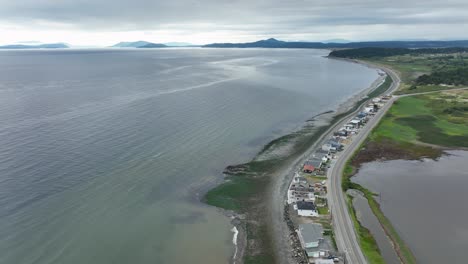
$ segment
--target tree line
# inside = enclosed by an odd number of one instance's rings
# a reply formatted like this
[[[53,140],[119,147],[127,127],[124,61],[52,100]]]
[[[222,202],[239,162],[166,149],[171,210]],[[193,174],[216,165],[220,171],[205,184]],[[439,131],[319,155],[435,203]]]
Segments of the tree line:
[[[411,55],[434,54],[442,54],[463,53],[468,52],[468,48],[462,47],[438,48],[422,48],[418,49],[398,48],[389,48],[367,47],[362,48],[350,49],[335,50],[328,55],[331,57],[358,59],[362,58],[363,59],[375,57],[386,57],[404,55]]]

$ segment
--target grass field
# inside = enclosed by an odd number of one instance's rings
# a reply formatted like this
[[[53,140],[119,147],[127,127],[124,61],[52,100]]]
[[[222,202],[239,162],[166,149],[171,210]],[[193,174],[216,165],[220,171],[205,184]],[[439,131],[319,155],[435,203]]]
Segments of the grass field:
[[[420,142],[438,145],[445,147],[468,147],[468,91],[447,91],[428,95],[410,96],[401,98],[394,104],[378,126],[371,134],[370,140],[378,142],[385,139],[400,142],[416,143]]]
[[[423,95],[403,97],[397,100],[377,126],[371,133],[368,139],[350,160],[345,168],[343,178],[343,190],[356,189],[362,192],[367,199],[371,210],[378,219],[387,234],[396,246],[398,254],[404,263],[416,263],[413,254],[380,209],[380,205],[375,199],[373,193],[360,185],[352,182],[351,178],[363,162],[367,162],[377,159],[399,159],[403,158],[414,159],[425,157],[438,157],[442,152],[431,145],[438,145],[444,147],[468,147],[468,90],[460,91],[444,91]],[[367,229],[363,228],[355,218],[354,211],[351,205],[350,210],[358,232],[361,245],[364,253],[372,263],[381,263],[380,254],[374,240],[370,237]]]
[[[429,74],[433,72],[444,71],[454,69],[457,67],[465,67],[468,63],[468,54],[427,54],[425,55],[405,55],[368,59],[369,62],[386,66],[398,71],[402,81],[401,89],[396,93],[399,94],[414,93],[431,91],[444,90],[451,87],[443,85],[414,85],[414,81],[420,76],[424,74]]]

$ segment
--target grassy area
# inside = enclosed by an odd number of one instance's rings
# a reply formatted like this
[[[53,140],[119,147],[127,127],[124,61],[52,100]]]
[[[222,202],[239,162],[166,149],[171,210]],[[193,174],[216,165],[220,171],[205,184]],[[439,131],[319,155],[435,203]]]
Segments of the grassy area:
[[[329,214],[329,210],[328,207],[317,207],[317,210],[320,215],[327,215]]]
[[[284,144],[293,144],[291,152],[286,156],[280,158],[270,159],[259,161],[254,160],[245,164],[238,165],[242,170],[227,176],[225,182],[207,192],[204,197],[204,203],[246,215],[245,224],[247,239],[247,244],[244,259],[244,263],[276,263],[274,250],[272,244],[273,239],[271,234],[275,231],[270,229],[269,222],[265,215],[267,215],[265,203],[265,194],[271,181],[270,175],[280,168],[289,164],[294,160],[301,155],[313,144],[318,140],[321,135],[342,118],[353,112],[367,100],[362,98],[353,108],[346,112],[334,116],[328,125],[317,127],[319,128],[307,126],[298,131],[274,140],[268,144],[260,151],[258,155],[268,152],[272,148],[280,146]],[[387,90],[391,84],[391,79],[387,79],[384,83],[371,93],[373,97]]]
[[[342,185],[343,189],[356,189],[362,192],[367,200],[372,211],[396,247],[398,255],[404,263],[416,263],[415,257],[381,210],[374,194],[367,189],[351,181],[350,177],[354,175],[361,163],[381,158],[390,159],[399,159],[403,158],[416,159],[423,157],[438,157],[442,151],[429,146],[421,145],[421,143],[435,144],[447,147],[468,147],[468,91],[445,91],[428,95],[411,96],[400,98],[391,108],[371,134],[368,139],[348,162],[344,170]],[[378,264],[377,251],[373,242],[368,236],[368,232],[360,226],[359,222],[355,222],[359,235],[363,251],[369,259],[374,258]],[[351,207],[351,214],[354,214]]]
[[[352,204],[352,197],[348,196],[347,204],[352,220],[357,231],[358,237],[360,244],[361,248],[369,263],[376,264],[386,264],[381,254],[376,242],[374,238],[368,229],[362,226],[357,219],[355,210]]]
[[[387,66],[399,72],[402,82],[401,88],[396,94],[415,93],[442,90],[449,88],[445,85],[425,84],[421,83],[417,84],[416,81],[421,75],[431,75],[431,73],[444,72],[450,72],[457,69],[461,69],[467,65],[468,55],[463,53],[456,53],[452,54],[410,54],[386,57],[375,57],[367,59],[366,60],[373,63]],[[457,86],[453,86],[455,89]]]
[[[391,140],[400,143],[415,143],[420,142],[448,147],[468,147],[468,102],[468,91],[455,92],[459,96],[455,99],[447,99],[448,92],[439,93],[427,95],[412,96],[400,98],[391,108],[371,135],[369,140],[378,142],[385,140]]]

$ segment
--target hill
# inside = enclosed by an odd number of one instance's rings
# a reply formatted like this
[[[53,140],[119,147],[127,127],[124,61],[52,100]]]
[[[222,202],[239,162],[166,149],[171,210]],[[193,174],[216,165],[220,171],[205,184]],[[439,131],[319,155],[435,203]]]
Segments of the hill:
[[[204,45],[203,47],[226,48],[315,48],[319,49],[344,48],[360,48],[364,47],[393,48],[432,48],[455,47],[468,47],[468,40],[444,41],[382,41],[364,42],[336,43],[332,42],[328,43],[318,42],[291,42],[283,41],[272,38],[255,42],[239,43],[216,43]]]
[[[145,41],[137,41],[133,42],[120,42],[110,47],[127,48],[144,48],[142,47],[149,48],[154,48],[165,47],[167,46],[163,44],[159,44]]]
[[[65,48],[69,48],[69,46],[65,44],[61,43],[50,43],[52,44],[47,44],[31,45],[17,44],[0,46],[0,49],[52,49]]]

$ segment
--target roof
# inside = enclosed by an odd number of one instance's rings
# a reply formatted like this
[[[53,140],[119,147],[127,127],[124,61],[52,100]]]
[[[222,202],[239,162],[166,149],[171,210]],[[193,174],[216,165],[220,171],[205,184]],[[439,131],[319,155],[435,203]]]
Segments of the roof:
[[[334,264],[334,261],[331,259],[317,259],[316,261],[315,259],[315,264]]]
[[[321,158],[315,158],[308,160],[304,163],[307,165],[311,165],[317,168],[320,167],[320,166],[322,162]]]
[[[297,203],[297,208],[300,210],[316,210],[316,208],[314,204],[315,203],[309,202],[300,201],[298,202]]]
[[[325,155],[329,154],[329,151],[323,150],[324,149],[320,149],[315,152],[320,156],[321,155]]]
[[[300,224],[299,227],[299,231],[303,240],[305,244],[316,242],[323,238],[323,228],[321,224],[313,223],[307,223],[305,224]]]
[[[302,182],[307,183],[307,182],[306,178],[305,178],[301,176],[296,176],[295,175],[294,180],[298,182]]]
[[[308,170],[312,171],[316,169],[315,168],[313,165],[305,164],[303,168],[303,170]]]

